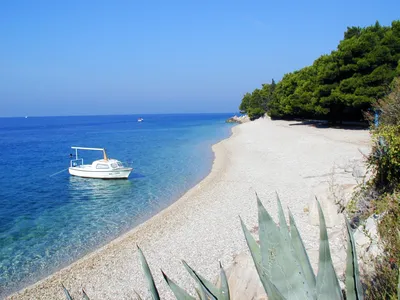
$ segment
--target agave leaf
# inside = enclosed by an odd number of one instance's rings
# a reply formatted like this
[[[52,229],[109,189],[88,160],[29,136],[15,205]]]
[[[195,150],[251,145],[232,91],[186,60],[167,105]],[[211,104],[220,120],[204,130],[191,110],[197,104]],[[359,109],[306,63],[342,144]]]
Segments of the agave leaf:
[[[346,279],[346,299],[351,300],[364,300],[363,292],[359,276],[359,270],[357,257],[355,243],[351,227],[347,219],[345,218],[347,229],[348,234],[347,251]]]
[[[200,300],[208,300],[206,294],[206,292],[203,287],[197,288],[195,286],[195,289],[196,293]]]
[[[228,300],[230,299],[230,295],[228,282],[225,271],[224,270],[221,263],[220,264],[220,271],[221,283],[220,294],[218,298],[218,300]]]
[[[207,300],[211,299],[206,295],[210,295],[210,294],[206,289],[201,283],[197,283],[199,284],[200,294],[201,297],[199,298],[202,300]],[[212,300],[214,300],[217,298],[210,296]]]
[[[84,290],[85,289],[82,289],[83,297],[84,300],[90,300],[88,296]]]
[[[148,282],[149,288],[149,290],[152,296],[153,300],[158,300],[160,299],[159,294],[154,281],[153,277],[146,259],[141,249],[137,246],[140,258],[144,272]]]
[[[255,239],[253,237],[250,232],[245,225],[242,219],[240,217],[240,220],[243,232],[244,232],[245,238],[250,251],[253,258],[253,260],[257,268],[261,268],[261,263],[262,261],[260,248],[257,243]]]
[[[195,286],[196,293],[199,299],[202,300],[209,300],[207,296],[206,297],[207,293],[205,290],[203,286],[199,287],[201,288],[196,288]]]
[[[73,300],[73,299],[69,292],[62,283],[63,290],[67,299],[68,300]]]
[[[257,194],[256,194],[258,210],[259,228],[259,237],[261,257],[261,263],[265,272],[266,272],[267,276],[271,278],[271,271],[272,265],[275,261],[273,255],[276,249],[272,248],[272,244],[278,244],[277,239],[279,239],[279,231],[275,223],[270,216],[263,206]]]
[[[289,209],[290,229],[291,235],[291,241],[293,246],[299,262],[302,267],[303,272],[306,279],[310,288],[314,290],[316,285],[316,280],[315,275],[313,270],[307,253],[303,242],[299,232],[292,214]]]
[[[141,296],[139,294],[135,289],[134,292],[136,296],[136,297],[138,300],[142,300]]]
[[[256,267],[257,272],[263,285],[264,289],[267,294],[269,298],[267,299],[276,300],[283,300],[285,299],[275,286],[271,282],[262,266],[261,261],[261,253],[260,248],[248,229],[243,222],[240,217],[241,224],[245,237],[248,246],[253,259],[253,261]]]
[[[206,293],[211,299],[217,299],[218,295],[220,294],[220,290],[214,285],[209,281],[195,271],[183,260],[182,261],[185,267],[189,273],[195,280],[198,284]]]
[[[197,296],[201,299],[202,299],[201,296],[201,294],[198,288],[196,286],[195,289]]]
[[[266,210],[257,195],[259,223],[259,230],[263,270],[264,268],[267,272],[267,276],[272,283],[286,299],[314,299],[314,292],[308,285],[303,273],[300,265],[296,258],[293,247],[290,241],[285,237],[286,233],[282,233]]]
[[[173,281],[162,271],[161,271],[163,276],[165,280],[177,299],[182,300],[195,300],[195,298],[193,297],[180,287]]]
[[[287,233],[288,234],[284,237],[288,239],[289,239],[289,230],[285,217],[281,202],[278,194],[276,192],[278,211],[279,225],[281,232],[285,233],[283,234]]]
[[[343,297],[337,277],[333,265],[331,257],[329,244],[327,232],[324,215],[319,202],[317,199],[317,204],[319,213],[320,231],[319,261],[317,278],[316,279],[316,283],[317,299],[343,299]]]

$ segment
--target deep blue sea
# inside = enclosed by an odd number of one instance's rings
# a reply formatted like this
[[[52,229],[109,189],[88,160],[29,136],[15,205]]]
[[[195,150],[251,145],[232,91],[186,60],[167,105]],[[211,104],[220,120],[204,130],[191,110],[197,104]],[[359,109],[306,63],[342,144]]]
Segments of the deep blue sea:
[[[211,169],[213,158],[212,145],[230,135],[232,125],[224,122],[231,114],[182,114],[178,115],[141,115],[145,120],[139,124],[137,115],[107,116],[0,118],[0,298],[61,268],[113,239],[147,219],[172,203],[207,175]],[[113,180],[87,179],[70,176],[67,170],[70,160],[71,146],[106,148],[108,156],[125,162],[134,168],[128,180]],[[79,151],[86,164],[103,157],[100,151]]]

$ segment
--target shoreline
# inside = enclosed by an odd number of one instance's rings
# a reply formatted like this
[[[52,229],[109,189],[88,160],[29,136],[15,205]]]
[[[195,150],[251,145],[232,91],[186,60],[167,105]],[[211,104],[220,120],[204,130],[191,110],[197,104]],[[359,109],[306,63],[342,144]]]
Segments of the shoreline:
[[[20,299],[21,295],[23,298],[30,290],[34,290],[49,281],[54,281],[54,276],[62,276],[73,268],[78,267],[92,259],[95,259],[97,255],[101,255],[102,252],[114,247],[118,247],[118,245],[126,239],[132,239],[140,231],[153,230],[154,222],[161,222],[163,217],[168,214],[170,210],[178,209],[178,207],[182,202],[186,200],[194,193],[196,193],[201,186],[206,184],[213,179],[213,177],[217,176],[216,172],[221,172],[226,159],[226,156],[221,152],[225,150],[220,144],[234,136],[238,131],[239,124],[231,127],[231,134],[226,138],[211,146],[211,149],[213,153],[213,158],[212,165],[208,174],[196,184],[188,190],[180,197],[165,208],[138,225],[119,236],[102,246],[87,254],[68,265],[60,269],[32,284],[25,287],[20,290],[6,296],[6,299]],[[138,244],[143,250],[142,246],[138,242]],[[60,292],[61,290],[61,280],[60,282]],[[137,250],[134,249],[136,255]]]
[[[318,233],[317,227],[309,222],[309,215],[303,210],[309,203],[315,193],[315,188],[321,185],[321,178],[309,179],[310,175],[317,175],[330,169],[335,161],[360,155],[357,148],[368,139],[368,132],[344,132],[344,130],[319,129],[303,126],[290,126],[289,122],[263,119],[253,122],[241,124],[232,128],[232,134],[227,138],[212,146],[214,157],[211,172],[202,180],[176,201],[149,219],[104,246],[85,256],[68,266],[8,297],[5,299],[64,299],[61,282],[67,287],[73,297],[81,297],[81,288],[85,289],[91,299],[131,298],[137,291],[142,297],[148,295],[147,286],[137,254],[136,243],[140,246],[148,261],[162,298],[169,299],[173,296],[161,278],[160,268],[182,287],[192,291],[192,283],[180,260],[184,259],[197,271],[210,280],[214,280],[219,272],[218,259],[227,268],[237,254],[248,250],[240,228],[239,215],[250,228],[257,223],[257,216],[254,192],[256,191],[272,215],[276,214],[274,191],[279,193],[283,206],[289,206],[296,220],[307,248],[314,252],[318,247],[317,239]],[[331,149],[335,149],[330,153],[325,153]],[[315,259],[311,257],[311,261],[315,263]]]

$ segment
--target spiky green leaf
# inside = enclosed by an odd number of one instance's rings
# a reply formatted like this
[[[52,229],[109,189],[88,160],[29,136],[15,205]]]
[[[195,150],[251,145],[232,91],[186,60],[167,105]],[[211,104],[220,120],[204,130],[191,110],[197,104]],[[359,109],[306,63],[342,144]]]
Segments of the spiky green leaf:
[[[252,235],[245,225],[242,219],[240,218],[242,229],[244,233],[246,241],[253,259],[256,269],[265,290],[268,296],[272,299],[284,299],[282,295],[278,291],[278,295],[274,295],[274,291],[278,289],[273,287],[270,281],[267,276],[267,272],[263,268],[261,262],[262,258],[261,257],[261,253],[260,248]]]
[[[161,271],[164,278],[166,282],[174,294],[177,300],[195,300],[195,298],[193,297],[183,289],[180,287],[172,280],[162,271]]]
[[[261,253],[260,248],[253,236],[252,236],[250,232],[245,225],[242,219],[240,217],[240,220],[243,232],[244,232],[245,238],[250,251],[253,258],[253,260],[256,266],[256,268],[261,268],[261,262],[262,258],[261,257]]]
[[[198,298],[202,300],[201,294],[200,290],[196,287],[195,288],[196,293],[198,297]]]
[[[211,299],[213,300],[217,298],[214,297],[209,297],[207,296],[211,294],[206,290],[206,288],[200,283],[201,284],[197,283],[199,284],[200,295],[200,299],[203,300],[207,300]]]
[[[293,247],[286,234],[281,232],[271,217],[265,209],[257,195],[259,223],[259,230],[263,270],[264,268],[267,272],[267,276],[285,298],[290,299],[314,299],[314,291],[309,287],[299,263],[296,258]]]
[[[63,290],[67,300],[73,300],[73,299],[69,292],[62,283]]]
[[[256,193],[258,211],[259,229],[259,237],[261,256],[261,262],[263,269],[266,273],[269,278],[272,276],[271,271],[272,265],[276,263],[275,256],[277,249],[272,246],[278,244],[279,236],[279,231],[275,223],[272,218],[265,209],[262,204],[257,194]]]
[[[208,300],[207,296],[206,296],[207,294],[203,287],[196,288],[195,286],[195,290],[197,295],[200,300]]]
[[[84,300],[90,300],[87,294],[84,290],[85,289],[82,289],[83,297]]]
[[[292,214],[289,209],[290,231],[291,241],[300,264],[304,273],[304,277],[305,277],[311,289],[315,289],[316,285],[316,280],[315,275],[313,270],[307,253],[303,242],[299,232]]]
[[[184,266],[189,273],[195,280],[198,284],[201,289],[199,290],[205,292],[212,299],[217,299],[217,298],[220,293],[219,289],[209,281],[195,271],[183,260],[182,261]]]
[[[135,289],[134,292],[136,296],[137,300],[142,300],[141,296],[139,294]]]
[[[334,269],[331,257],[329,244],[327,231],[323,212],[319,202],[316,199],[318,208],[319,215],[320,229],[320,236],[319,259],[318,272],[316,281],[317,299],[343,299],[343,297],[337,277],[336,273]]]
[[[260,248],[252,235],[245,225],[242,219],[240,218],[241,225],[245,236],[246,242],[248,246],[254,262],[257,272],[262,283],[265,291],[268,295],[268,299],[275,300],[285,300],[285,299],[275,286],[271,282],[262,266],[261,259],[262,261]]]
[[[355,243],[351,227],[347,219],[345,218],[347,229],[348,234],[347,251],[346,277],[346,299],[351,300],[363,300],[364,298],[362,287],[359,275],[359,270],[357,257]]]
[[[265,291],[271,300],[285,300],[285,299],[276,287],[270,280],[267,275],[267,272],[263,268],[261,260],[262,261],[260,248],[252,235],[245,225],[242,219],[240,218],[242,229],[244,233],[246,241],[253,259],[257,272],[262,283]]]
[[[229,300],[230,298],[229,287],[228,282],[225,271],[224,270],[221,263],[220,264],[220,272],[221,284],[220,293],[218,299],[219,300]]]
[[[145,257],[142,251],[139,246],[137,246],[140,258],[144,272],[147,279],[148,284],[150,293],[151,293],[153,300],[158,300],[160,299],[158,291],[155,284],[154,279],[150,270],[149,266]]]
[[[286,235],[286,238],[290,239],[289,238],[289,230],[285,217],[281,202],[278,194],[276,192],[278,210],[279,226],[282,233]]]

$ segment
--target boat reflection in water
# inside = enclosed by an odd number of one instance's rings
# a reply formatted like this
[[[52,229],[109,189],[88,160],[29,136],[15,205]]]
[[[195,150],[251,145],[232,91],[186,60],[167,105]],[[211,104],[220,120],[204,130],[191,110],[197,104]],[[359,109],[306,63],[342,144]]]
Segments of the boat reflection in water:
[[[72,201],[92,200],[96,200],[98,201],[102,199],[113,202],[114,201],[120,201],[124,198],[128,196],[132,193],[133,183],[128,180],[110,180],[94,179],[78,177],[74,176],[69,176],[69,186],[70,196]]]

